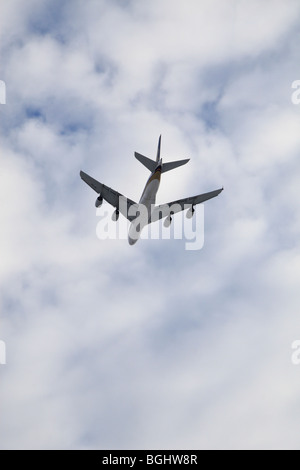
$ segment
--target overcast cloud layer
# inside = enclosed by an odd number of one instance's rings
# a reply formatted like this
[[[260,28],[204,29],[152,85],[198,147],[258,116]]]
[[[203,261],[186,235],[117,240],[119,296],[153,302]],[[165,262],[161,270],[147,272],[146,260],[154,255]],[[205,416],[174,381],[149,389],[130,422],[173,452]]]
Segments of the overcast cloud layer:
[[[299,163],[300,145],[300,107],[291,102],[292,82],[300,78],[300,5],[298,0],[217,0],[109,1],[1,0],[1,78],[7,85],[6,105],[1,105],[0,212],[0,339],[7,343],[7,364],[0,367],[0,449],[163,448],[178,449],[299,448],[300,366],[293,365],[291,343],[300,337]],[[96,236],[95,193],[78,178],[80,169],[137,201],[149,174],[133,157],[134,150],[154,158],[159,134],[163,134],[162,151],[165,160],[190,157],[189,165],[163,176],[158,203],[225,187],[220,197],[205,204],[205,245],[201,251],[184,251],[185,241],[142,240],[132,248],[126,241],[100,241]]]

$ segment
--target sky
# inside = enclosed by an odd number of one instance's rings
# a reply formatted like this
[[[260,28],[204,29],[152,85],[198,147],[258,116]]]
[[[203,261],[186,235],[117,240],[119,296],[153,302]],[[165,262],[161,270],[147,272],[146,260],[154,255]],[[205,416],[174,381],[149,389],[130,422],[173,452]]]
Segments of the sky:
[[[300,415],[300,367],[292,359],[292,343],[300,338],[300,254],[299,243],[300,221],[299,198],[300,106],[292,102],[292,82],[299,80],[300,4],[298,0],[154,0],[148,3],[135,0],[27,0],[2,0],[0,24],[0,79],[6,83],[6,104],[0,104],[0,202],[0,340],[6,344],[6,365],[0,365],[0,449],[299,449]],[[79,179],[80,169],[132,199],[138,200],[149,174],[134,157],[134,150],[154,159],[160,133],[164,161],[190,157],[188,165],[164,175],[156,202],[161,203],[225,187],[221,195],[205,204],[204,249],[188,252],[184,240],[142,240],[130,247],[126,240],[98,240],[97,235],[96,194]]]

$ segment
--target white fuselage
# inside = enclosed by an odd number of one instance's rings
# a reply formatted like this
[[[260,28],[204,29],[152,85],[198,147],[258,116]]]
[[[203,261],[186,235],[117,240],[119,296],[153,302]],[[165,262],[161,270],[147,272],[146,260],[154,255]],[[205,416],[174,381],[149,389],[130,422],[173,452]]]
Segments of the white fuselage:
[[[135,244],[138,240],[143,229],[149,222],[151,218],[151,212],[155,205],[156,195],[158,191],[160,183],[161,175],[161,164],[162,166],[161,159],[153,173],[152,173],[147,182],[141,197],[139,203],[140,210],[136,218],[132,222],[129,229],[128,240],[130,245]]]

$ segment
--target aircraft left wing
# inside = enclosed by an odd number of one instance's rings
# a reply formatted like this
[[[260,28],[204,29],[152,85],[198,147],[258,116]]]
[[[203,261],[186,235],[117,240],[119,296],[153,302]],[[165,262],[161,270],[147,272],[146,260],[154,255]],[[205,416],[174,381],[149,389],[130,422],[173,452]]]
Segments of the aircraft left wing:
[[[155,222],[163,218],[179,212],[188,208],[204,202],[219,195],[223,190],[223,188],[217,190],[206,193],[192,197],[187,197],[189,198],[182,199],[161,205],[155,207],[151,214],[151,222]]]
[[[135,202],[127,198],[121,194],[96,180],[87,174],[82,171],[81,170],[80,175],[81,179],[93,189],[97,193],[110,204],[118,210],[130,221],[131,221],[136,217],[128,215],[129,209],[132,205],[137,205]]]

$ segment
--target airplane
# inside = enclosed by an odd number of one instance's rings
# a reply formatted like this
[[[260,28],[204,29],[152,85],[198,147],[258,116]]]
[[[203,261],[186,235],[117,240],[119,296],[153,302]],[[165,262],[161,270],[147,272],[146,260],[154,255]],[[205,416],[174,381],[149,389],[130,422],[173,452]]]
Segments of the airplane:
[[[116,191],[101,183],[82,171],[80,171],[80,178],[87,184],[99,195],[96,200],[95,206],[100,207],[104,199],[116,209],[112,216],[112,220],[117,221],[120,213],[129,220],[130,224],[128,235],[128,241],[130,245],[134,245],[138,240],[144,227],[149,224],[159,220],[165,217],[164,226],[169,227],[172,221],[172,215],[183,210],[188,209],[186,216],[191,219],[195,211],[194,206],[217,196],[222,192],[224,188],[219,189],[206,193],[182,199],[161,205],[155,206],[156,195],[160,186],[161,174],[186,164],[190,159],[181,160],[165,163],[162,162],[161,153],[161,135],[159,138],[156,159],[155,161],[135,152],[135,158],[147,168],[151,173],[138,204],[132,200],[125,197]]]

